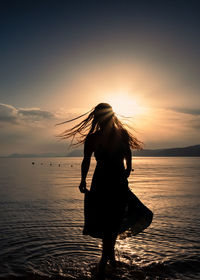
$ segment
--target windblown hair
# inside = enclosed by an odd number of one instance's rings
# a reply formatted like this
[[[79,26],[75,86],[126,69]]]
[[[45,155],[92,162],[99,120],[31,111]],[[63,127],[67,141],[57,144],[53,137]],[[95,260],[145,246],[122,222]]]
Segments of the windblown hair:
[[[107,103],[101,103],[88,112],[90,114],[86,118],[72,128],[66,130],[57,136],[61,139],[67,139],[72,138],[71,145],[76,145],[83,144],[85,141],[87,136],[103,129],[106,127],[113,131],[113,130],[121,136],[123,141],[129,145],[133,149],[141,150],[143,147],[143,143],[136,138],[132,133],[125,128],[124,124],[118,119],[116,115],[113,111],[111,106]],[[76,137],[77,142],[73,144],[73,142]],[[78,117],[72,120],[78,119]],[[66,122],[73,121],[71,120]],[[84,116],[85,115],[80,116],[80,117]],[[75,136],[79,136],[78,138]]]

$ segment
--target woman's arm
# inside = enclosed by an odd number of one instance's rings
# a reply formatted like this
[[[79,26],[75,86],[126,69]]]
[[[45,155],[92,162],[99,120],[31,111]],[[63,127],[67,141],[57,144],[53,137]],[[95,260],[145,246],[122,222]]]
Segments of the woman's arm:
[[[126,165],[126,174],[127,178],[128,178],[131,172],[132,168],[132,155],[130,147],[128,147],[126,153],[125,157]]]
[[[93,146],[90,138],[88,137],[87,136],[84,146],[84,157],[81,166],[81,182],[79,186],[80,192],[85,193],[86,189],[86,179],[88,171],[90,166],[91,156],[93,152]]]

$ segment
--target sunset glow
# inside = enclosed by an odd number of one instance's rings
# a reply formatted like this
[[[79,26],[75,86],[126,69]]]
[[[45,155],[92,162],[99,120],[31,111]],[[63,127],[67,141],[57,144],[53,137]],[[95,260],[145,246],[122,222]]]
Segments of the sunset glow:
[[[54,125],[77,117],[89,111],[101,102],[109,103],[121,121],[139,132],[138,138],[142,140],[148,149],[181,147],[195,145],[200,142],[199,71],[199,19],[198,8],[192,8],[191,1],[184,1],[186,6],[175,7],[174,0],[172,5],[166,1],[166,6],[162,3],[154,5],[143,6],[142,1],[119,1],[104,5],[104,1],[95,1],[91,6],[81,1],[62,1],[62,5],[57,0],[52,6],[44,1],[39,1],[38,7],[29,7],[20,2],[19,6],[10,5],[2,11],[1,20],[2,33],[7,35],[2,37],[3,50],[0,54],[1,64],[0,91],[0,125],[1,129],[0,146],[0,155],[5,156],[14,153],[48,153],[63,154],[66,148],[66,143],[62,141],[58,142],[55,136],[76,123],[74,122],[61,126]],[[188,12],[188,22],[184,19]]]
[[[116,114],[127,117],[132,117],[143,112],[143,110],[142,108],[133,98],[126,94],[119,94],[121,95],[117,95],[110,99],[110,103],[113,108],[113,110]]]

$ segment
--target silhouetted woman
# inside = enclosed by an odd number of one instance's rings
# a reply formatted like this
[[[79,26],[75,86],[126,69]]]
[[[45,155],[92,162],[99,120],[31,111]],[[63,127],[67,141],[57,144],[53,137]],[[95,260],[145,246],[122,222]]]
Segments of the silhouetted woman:
[[[74,137],[79,133],[82,137],[78,143],[84,143],[84,157],[82,163],[81,170],[82,176],[79,188],[82,193],[85,193],[85,221],[83,234],[102,239],[102,256],[99,265],[100,272],[104,272],[105,266],[109,260],[111,265],[115,266],[115,259],[114,248],[116,240],[118,234],[122,232],[121,227],[121,223],[124,215],[128,192],[128,178],[132,169],[131,156],[131,149],[142,149],[142,143],[129,132],[125,128],[113,111],[111,106],[106,103],[100,103],[93,109],[85,119],[71,129],[67,130],[62,134],[62,138]],[[86,187],[86,179],[90,164],[91,157],[93,152],[97,162],[92,181],[90,192]]]

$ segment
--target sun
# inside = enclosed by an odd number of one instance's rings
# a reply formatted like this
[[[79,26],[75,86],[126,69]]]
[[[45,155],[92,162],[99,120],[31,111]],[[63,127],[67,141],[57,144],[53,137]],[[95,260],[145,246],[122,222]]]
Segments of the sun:
[[[113,97],[109,99],[109,103],[112,107],[114,112],[119,115],[127,117],[133,117],[141,113],[142,109],[139,105],[131,96],[125,94],[121,94],[119,95],[113,96]]]

